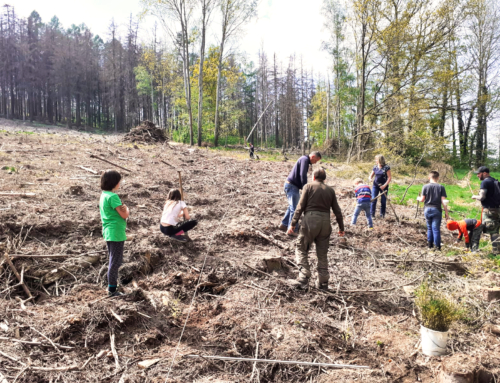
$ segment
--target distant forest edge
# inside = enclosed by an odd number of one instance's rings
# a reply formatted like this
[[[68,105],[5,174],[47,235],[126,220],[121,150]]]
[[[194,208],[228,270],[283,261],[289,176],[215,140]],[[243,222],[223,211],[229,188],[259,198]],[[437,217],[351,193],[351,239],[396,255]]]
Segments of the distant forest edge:
[[[323,14],[318,16],[330,36],[322,45],[332,64],[328,73],[318,73],[303,66],[301,56],[292,55],[284,61],[261,50],[256,64],[234,49],[246,23],[256,17],[257,3],[253,0],[141,0],[145,14],[156,16],[159,25],[152,28],[152,41],[138,41],[139,21],[131,17],[127,26],[118,26],[112,21],[106,38],[95,35],[83,24],[64,28],[56,16],[44,24],[36,10],[27,18],[18,17],[13,6],[4,5],[0,17],[0,115],[7,118],[96,129],[108,132],[124,132],[146,120],[150,120],[167,130],[172,139],[192,144],[217,146],[244,142],[251,129],[257,125],[250,139],[257,146],[287,148],[316,147],[343,160],[362,160],[380,152],[411,164],[436,159],[467,167],[486,163],[498,167],[500,154],[500,135],[493,140],[493,133],[500,125],[495,119],[500,109],[500,3],[496,0],[404,0],[395,2],[387,0],[323,0]],[[217,45],[207,45],[208,34],[217,36]]]

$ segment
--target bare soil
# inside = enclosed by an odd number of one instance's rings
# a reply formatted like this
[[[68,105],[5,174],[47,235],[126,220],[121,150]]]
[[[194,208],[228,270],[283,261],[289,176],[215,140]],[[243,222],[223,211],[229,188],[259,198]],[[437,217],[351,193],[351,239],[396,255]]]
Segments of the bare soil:
[[[0,252],[8,255],[35,298],[30,301],[3,259],[0,268],[0,383],[3,377],[9,382],[165,382],[168,374],[170,382],[366,382],[438,382],[443,362],[457,354],[469,356],[475,365],[466,368],[484,371],[483,382],[500,379],[500,338],[487,329],[498,323],[499,303],[483,301],[481,289],[498,286],[500,279],[483,255],[450,257],[426,251],[424,218],[413,219],[416,211],[396,206],[401,223],[397,224],[389,208],[386,220],[376,220],[374,230],[369,232],[363,215],[355,227],[348,227],[344,244],[338,239],[335,220],[329,255],[331,279],[329,292],[295,290],[289,282],[296,277],[294,241],[277,229],[287,205],[282,188],[294,161],[272,162],[233,159],[218,152],[170,143],[143,145],[122,142],[122,136],[101,136],[65,130],[39,128],[33,135],[16,133],[21,127],[9,123],[0,128],[0,166],[0,194]],[[125,182],[118,194],[131,209],[120,281],[125,297],[108,299],[106,293],[107,258],[98,208],[100,172],[113,166],[90,155],[105,159],[130,170],[122,172]],[[450,333],[449,356],[428,358],[419,350],[419,324],[410,290],[426,278],[461,302],[467,309],[467,319],[454,325]],[[159,220],[168,190],[178,186],[178,169],[182,174],[185,199],[199,223],[187,244],[173,243],[159,231]],[[369,366],[369,369],[333,369],[274,363],[256,363],[187,358],[190,354]],[[322,164],[328,172],[327,183],[335,188],[347,223],[354,207],[350,181],[335,178],[337,164]],[[446,250],[457,246],[454,238],[443,229]],[[141,369],[138,362],[160,359],[147,369]],[[310,257],[314,269],[316,262],[313,248]],[[32,256],[60,255],[46,259]],[[114,337],[116,358],[110,344]]]

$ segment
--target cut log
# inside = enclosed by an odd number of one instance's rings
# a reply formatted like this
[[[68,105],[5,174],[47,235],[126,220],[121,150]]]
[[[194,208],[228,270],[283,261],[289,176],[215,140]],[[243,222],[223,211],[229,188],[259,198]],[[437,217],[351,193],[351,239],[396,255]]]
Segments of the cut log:
[[[490,302],[498,300],[500,300],[500,288],[496,288],[487,288],[483,289],[483,296],[486,301]]]

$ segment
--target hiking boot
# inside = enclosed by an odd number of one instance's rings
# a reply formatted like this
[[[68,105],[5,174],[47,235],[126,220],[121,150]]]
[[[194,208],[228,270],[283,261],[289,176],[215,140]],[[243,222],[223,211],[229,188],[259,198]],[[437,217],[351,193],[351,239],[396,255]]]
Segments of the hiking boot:
[[[433,242],[428,242],[428,248],[431,249],[433,248]]]
[[[293,233],[287,233],[287,236],[292,237],[298,237],[299,233],[295,232],[291,232]]]
[[[441,251],[441,246],[436,246],[434,249],[434,251]]]
[[[124,296],[125,294],[117,290],[113,292],[109,291],[108,292],[108,297],[115,297]]]
[[[328,282],[320,282],[317,280],[316,279],[315,285],[316,289],[323,290],[328,290]]]
[[[288,228],[287,227],[286,225],[280,224],[278,228],[280,231],[286,232]]]
[[[292,281],[292,286],[297,289],[300,290],[304,290],[308,288],[309,286],[309,279],[300,279]]]
[[[182,243],[186,243],[187,241],[187,240],[184,236],[178,235],[172,235],[170,236],[169,237],[169,238],[174,240],[175,241]]]

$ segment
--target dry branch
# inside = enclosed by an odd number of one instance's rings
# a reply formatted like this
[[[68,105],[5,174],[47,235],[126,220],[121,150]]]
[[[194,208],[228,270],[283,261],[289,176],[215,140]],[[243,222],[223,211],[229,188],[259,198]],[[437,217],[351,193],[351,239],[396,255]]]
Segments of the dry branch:
[[[253,231],[261,237],[265,239],[271,243],[279,247],[280,248],[287,250],[289,250],[289,246],[284,244],[281,242],[265,234],[256,228],[252,226]]]
[[[93,170],[94,169],[87,168],[83,166],[79,165],[75,165],[75,167],[82,169],[86,171],[94,174],[98,174],[98,172]]]
[[[45,343],[33,341],[25,341],[13,338],[4,337],[0,337],[0,341],[9,341],[23,344],[27,345],[40,346],[47,347],[51,347],[52,345]],[[74,347],[60,345],[56,343],[55,345],[60,349],[65,349],[70,350],[68,349],[73,349]]]
[[[218,360],[236,361],[253,362],[265,363],[282,364],[288,364],[310,366],[320,367],[339,368],[364,369],[369,369],[369,366],[365,366],[342,364],[314,363],[312,362],[288,361],[248,358],[229,357],[219,356],[212,356],[190,355],[184,355],[184,357],[189,358],[198,358]]]
[[[90,157],[90,158],[94,158],[110,164],[126,171],[132,173],[130,172],[133,172],[128,169],[114,163],[102,158],[91,154]]]
[[[16,277],[23,288],[23,289],[30,299],[32,299],[33,298],[30,291],[25,284],[24,285],[23,279],[19,274],[16,269],[9,257],[7,253],[4,253],[5,260]]]

